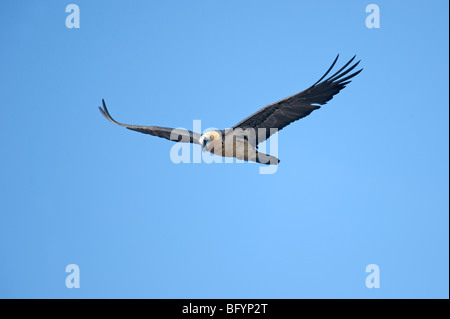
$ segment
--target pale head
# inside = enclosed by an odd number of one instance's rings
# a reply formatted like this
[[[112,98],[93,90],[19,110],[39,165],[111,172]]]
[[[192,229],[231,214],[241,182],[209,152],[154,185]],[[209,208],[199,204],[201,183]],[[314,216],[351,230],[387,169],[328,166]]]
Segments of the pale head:
[[[221,135],[219,132],[215,131],[211,131],[204,133],[200,138],[200,143],[203,151],[208,151],[208,152],[212,150],[212,148],[216,145],[222,144],[222,140]]]

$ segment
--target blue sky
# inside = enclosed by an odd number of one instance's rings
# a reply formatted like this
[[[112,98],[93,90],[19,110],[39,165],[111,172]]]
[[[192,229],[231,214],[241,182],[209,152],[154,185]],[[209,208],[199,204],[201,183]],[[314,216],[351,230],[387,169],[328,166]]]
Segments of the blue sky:
[[[449,139],[449,83],[448,2],[444,1],[181,1],[79,1],[4,1],[0,13],[0,138],[1,146],[0,173],[0,298],[449,298]],[[365,70],[326,106],[281,131],[278,136],[280,167],[275,175],[259,175],[259,164],[173,164],[170,159],[171,142],[114,126],[103,118],[97,108],[104,97],[113,116],[124,123],[192,128],[192,120],[202,120],[202,127],[229,128],[261,107],[302,90],[318,80],[339,52],[343,63],[357,53]],[[367,29],[365,7],[372,2],[380,5],[380,29]],[[80,7],[80,29],[67,29],[65,7],[72,2]],[[65,285],[67,264],[79,265],[81,289],[68,289]],[[377,264],[380,269],[380,289],[368,289],[365,285],[367,264]]]

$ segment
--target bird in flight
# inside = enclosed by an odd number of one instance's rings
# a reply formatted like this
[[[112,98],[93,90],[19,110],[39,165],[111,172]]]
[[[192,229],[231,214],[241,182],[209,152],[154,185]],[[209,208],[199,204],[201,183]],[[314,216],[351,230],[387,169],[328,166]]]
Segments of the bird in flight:
[[[355,56],[336,72],[326,78],[334,67],[340,55],[338,55],[325,74],[315,83],[305,90],[266,106],[238,123],[230,129],[222,130],[214,130],[201,134],[193,132],[188,130],[154,126],[129,125],[118,122],[111,117],[104,100],[102,100],[103,106],[98,108],[105,118],[114,123],[132,130],[178,142],[199,144],[203,151],[226,157],[234,157],[241,160],[257,162],[263,164],[276,165],[280,162],[278,158],[258,151],[258,144],[262,143],[275,133],[295,121],[307,116],[312,112],[328,102],[348,84],[353,77],[360,73],[362,69],[351,73],[358,65],[360,61],[353,63]]]

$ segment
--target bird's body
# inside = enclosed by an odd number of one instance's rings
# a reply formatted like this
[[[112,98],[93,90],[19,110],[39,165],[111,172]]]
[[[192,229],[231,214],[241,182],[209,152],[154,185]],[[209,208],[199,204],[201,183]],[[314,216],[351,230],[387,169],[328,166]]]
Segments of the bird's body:
[[[199,144],[202,146],[202,150],[219,156],[236,158],[241,160],[258,162],[265,164],[278,164],[279,160],[273,156],[258,152],[257,146],[278,131],[295,121],[308,115],[313,111],[319,108],[330,100],[351,81],[348,80],[360,73],[362,69],[348,75],[359,63],[359,61],[348,67],[353,61],[354,57],[334,74],[325,80],[323,80],[333,68],[338,58],[337,56],[333,63],[326,73],[312,86],[301,92],[269,105],[261,109],[229,129],[219,131],[215,130],[207,132],[202,135],[186,130],[152,126],[143,126],[123,124],[114,120],[110,115],[103,99],[103,108],[99,108],[101,112],[109,121],[132,130],[164,138],[172,141]]]
[[[267,164],[278,164],[279,160],[275,157],[259,152],[252,142],[245,136],[238,134],[232,131],[226,131],[222,132],[214,131],[208,131],[200,137],[200,144],[203,146],[203,150],[222,157],[231,157],[246,161],[252,161]]]

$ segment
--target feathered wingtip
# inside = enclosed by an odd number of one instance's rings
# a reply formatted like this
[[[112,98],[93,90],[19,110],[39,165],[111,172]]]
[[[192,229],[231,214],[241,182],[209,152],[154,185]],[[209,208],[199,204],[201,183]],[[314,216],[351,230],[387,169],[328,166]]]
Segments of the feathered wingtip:
[[[317,82],[313,84],[313,87],[319,84],[327,82],[337,82],[340,84],[345,85],[351,82],[346,80],[348,80],[359,74],[363,69],[363,68],[355,72],[344,78],[341,78],[346,75],[353,70],[358,66],[361,60],[360,60],[355,63],[350,67],[346,69],[355,59],[356,55],[351,58],[344,66],[335,73],[328,78],[322,82],[321,82],[330,72],[334,67],[339,57],[339,53],[330,67],[326,72]]]
[[[102,99],[102,107],[98,107],[98,108],[103,116],[108,120],[115,124],[123,126],[123,124],[118,122],[117,121],[113,119],[108,110],[104,99]]]
[[[102,99],[102,107],[99,106],[98,108],[101,113],[106,119],[110,120],[111,118],[111,116],[110,116],[104,99]]]

